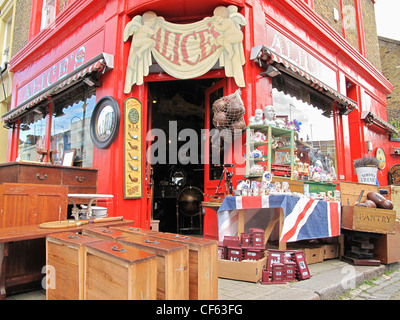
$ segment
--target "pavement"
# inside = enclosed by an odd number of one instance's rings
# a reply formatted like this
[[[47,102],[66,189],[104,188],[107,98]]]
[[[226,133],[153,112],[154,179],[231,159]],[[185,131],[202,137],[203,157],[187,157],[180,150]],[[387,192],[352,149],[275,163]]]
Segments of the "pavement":
[[[387,265],[373,266],[355,266],[335,258],[318,263],[308,265],[309,270],[312,277],[308,279],[284,284],[272,284],[264,285],[260,283],[255,283],[218,278],[219,291],[219,300],[374,300],[400,300],[400,262]],[[31,292],[8,296],[6,300],[45,300],[45,290],[36,290]]]
[[[260,283],[254,283],[230,280],[231,279],[219,279],[219,300],[328,300],[357,300],[380,299],[384,300],[395,299],[400,299],[400,262],[387,265],[373,266],[355,266],[335,258],[318,263],[308,265],[309,270],[312,277],[308,279],[284,284],[272,284],[264,285]]]

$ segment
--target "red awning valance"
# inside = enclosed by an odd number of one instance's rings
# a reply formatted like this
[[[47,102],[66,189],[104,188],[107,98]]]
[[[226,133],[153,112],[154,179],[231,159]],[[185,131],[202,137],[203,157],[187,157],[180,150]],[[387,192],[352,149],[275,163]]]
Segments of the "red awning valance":
[[[34,109],[36,105],[54,95],[64,90],[79,81],[83,80],[93,73],[98,72],[105,71],[109,68],[113,68],[111,59],[110,61],[110,56],[104,57],[104,54],[102,54],[86,63],[77,69],[72,73],[61,79],[48,88],[43,92],[39,93],[15,108],[6,113],[2,116],[2,120],[7,124],[14,122],[19,118],[30,110]]]
[[[286,59],[272,50],[264,46],[257,46],[252,49],[251,59],[255,60],[259,62],[264,61],[265,66],[273,65],[280,71],[287,73],[305,83],[315,89],[325,94],[342,106],[346,108],[345,115],[357,108],[357,103],[351,99],[345,96],[336,90],[332,88],[302,69]]]

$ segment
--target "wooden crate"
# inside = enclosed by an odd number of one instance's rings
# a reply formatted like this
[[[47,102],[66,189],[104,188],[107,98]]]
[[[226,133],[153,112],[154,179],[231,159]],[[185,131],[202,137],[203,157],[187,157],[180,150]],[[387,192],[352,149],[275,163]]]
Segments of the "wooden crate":
[[[152,237],[180,243],[187,244],[189,247],[189,300],[218,300],[218,265],[217,261],[218,255],[218,241],[212,240],[169,233],[153,233]]]
[[[232,261],[228,260],[218,259],[218,277],[236,280],[251,282],[258,282],[262,277],[262,270],[266,268],[267,260],[267,256],[257,261],[243,260],[239,262],[237,261]]]
[[[47,237],[46,242],[46,257],[47,275],[50,280],[46,285],[46,300],[83,300],[83,282],[85,269],[84,265],[85,257],[85,245],[89,243],[100,241],[100,239],[85,236],[70,232],[62,232]]]
[[[378,238],[372,239],[374,246],[373,252],[374,258],[380,260],[384,264],[389,264],[400,261],[400,223],[398,220],[396,223],[396,230],[395,234],[385,234]]]
[[[378,192],[378,186],[366,184],[347,182],[340,182],[340,187],[342,207],[342,214],[341,225],[343,229],[365,232],[388,234],[393,234],[395,231],[395,227],[396,211],[376,208],[358,207],[352,205],[358,200],[361,190],[365,190],[361,201],[365,200],[368,192]]]
[[[188,245],[142,235],[132,235],[127,237],[119,238],[117,242],[157,255],[157,300],[185,300],[189,299],[189,254]]]
[[[363,197],[362,195],[361,201],[366,201],[368,192],[379,192],[378,186],[376,185],[365,184],[352,182],[348,182],[340,181],[340,190],[341,202],[342,206],[354,206],[355,202],[358,201],[359,196],[362,190],[364,190]]]
[[[84,281],[84,300],[152,300],[156,299],[157,273],[157,260],[155,255],[117,242],[102,240],[101,241],[93,242],[86,245],[86,257],[85,261],[86,271]]]
[[[395,234],[395,227],[396,213],[392,210],[372,208],[358,207],[342,206],[342,228],[349,230],[365,232],[377,233],[386,234]]]

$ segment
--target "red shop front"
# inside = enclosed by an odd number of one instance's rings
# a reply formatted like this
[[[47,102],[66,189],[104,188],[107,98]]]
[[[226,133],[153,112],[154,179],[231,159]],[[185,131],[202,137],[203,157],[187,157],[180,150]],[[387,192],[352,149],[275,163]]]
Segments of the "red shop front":
[[[8,161],[36,161],[38,148],[54,151],[52,161],[60,165],[65,151],[75,149],[73,165],[98,168],[98,193],[114,195],[113,200],[106,203],[110,214],[133,220],[138,227],[149,228],[151,220],[157,220],[161,231],[198,233],[210,238],[217,238],[218,226],[215,211],[206,208],[203,222],[199,217],[199,201],[226,194],[225,176],[232,173],[233,189],[246,174],[246,134],[241,130],[236,136],[228,129],[229,137],[221,139],[213,134],[221,131],[212,106],[219,98],[231,96],[242,102],[244,110],[236,120],[244,120],[247,125],[258,109],[274,106],[276,122],[297,126],[301,152],[296,153],[302,162],[310,164],[314,169],[321,165],[326,173],[325,179],[334,183],[340,180],[357,181],[352,162],[369,151],[374,153],[379,146],[389,156],[388,136],[391,128],[366,124],[361,115],[364,110],[386,120],[386,97],[392,86],[376,69],[325,22],[304,1],[247,1],[243,0],[219,1],[140,1],[136,0],[90,1],[75,0],[70,2],[49,27],[38,31],[38,21],[31,23],[30,42],[11,60],[11,70],[14,74],[12,109],[2,118],[9,127]],[[387,185],[387,167],[377,176],[381,185]],[[277,164],[285,162],[285,154],[274,156]],[[213,153],[214,139],[218,139],[219,153]],[[367,150],[367,141],[373,141],[373,150]],[[32,20],[38,16],[34,6]],[[239,122],[236,129],[245,129]]]

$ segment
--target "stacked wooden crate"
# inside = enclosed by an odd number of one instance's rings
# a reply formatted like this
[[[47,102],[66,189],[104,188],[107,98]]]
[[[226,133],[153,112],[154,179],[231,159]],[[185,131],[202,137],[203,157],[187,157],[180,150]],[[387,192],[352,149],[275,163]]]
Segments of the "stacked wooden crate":
[[[169,300],[192,299],[218,299],[217,242],[205,239],[144,230],[129,226],[118,230],[109,228],[95,227],[85,230],[83,234],[60,234],[47,238],[47,263],[49,267],[49,274],[54,271],[54,286],[47,286],[47,299],[150,299]],[[64,285],[65,280],[68,284],[68,291]]]

